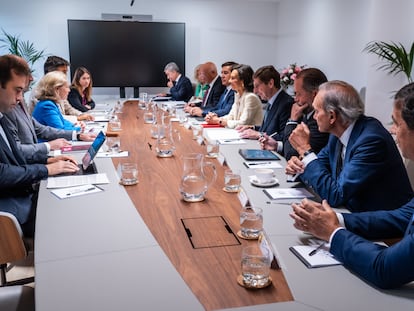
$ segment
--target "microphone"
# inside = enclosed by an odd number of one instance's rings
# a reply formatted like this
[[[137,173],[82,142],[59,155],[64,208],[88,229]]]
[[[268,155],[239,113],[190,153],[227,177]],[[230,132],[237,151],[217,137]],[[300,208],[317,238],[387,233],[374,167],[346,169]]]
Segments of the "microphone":
[[[131,0],[130,6],[134,6],[133,5],[135,1],[136,0]]]

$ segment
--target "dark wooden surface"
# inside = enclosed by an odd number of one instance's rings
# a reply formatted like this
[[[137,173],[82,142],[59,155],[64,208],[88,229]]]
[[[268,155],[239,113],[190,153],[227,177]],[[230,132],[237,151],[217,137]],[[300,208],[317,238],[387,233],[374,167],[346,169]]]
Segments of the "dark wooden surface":
[[[236,280],[240,272],[240,260],[242,246],[258,242],[254,241],[239,240],[241,244],[226,246],[198,248],[194,249],[189,240],[181,219],[217,216],[222,217],[235,234],[239,229],[239,214],[241,206],[236,194],[224,192],[223,168],[216,159],[208,160],[213,162],[217,169],[217,181],[209,188],[204,201],[196,203],[188,203],[183,201],[179,192],[179,186],[183,168],[182,155],[188,153],[194,152],[206,154],[205,146],[201,146],[193,140],[191,131],[182,127],[176,122],[171,123],[174,130],[178,130],[181,135],[181,140],[176,143],[175,155],[170,158],[158,158],[155,153],[156,140],[150,137],[150,124],[144,124],[143,117],[143,111],[138,109],[137,102],[129,101],[124,104],[123,112],[120,117],[122,122],[121,143],[121,149],[129,151],[129,158],[112,158],[116,168],[120,162],[138,162],[139,178],[139,184],[125,187],[139,213],[163,250],[177,270],[207,311],[217,309],[287,301],[294,300],[282,272],[277,270],[271,270],[273,284],[266,289],[254,290],[249,290],[238,285]],[[155,272],[162,282],[168,282]],[[212,237],[218,233],[211,232]],[[196,230],[202,233],[206,230]],[[215,226],[211,226],[213,231]]]

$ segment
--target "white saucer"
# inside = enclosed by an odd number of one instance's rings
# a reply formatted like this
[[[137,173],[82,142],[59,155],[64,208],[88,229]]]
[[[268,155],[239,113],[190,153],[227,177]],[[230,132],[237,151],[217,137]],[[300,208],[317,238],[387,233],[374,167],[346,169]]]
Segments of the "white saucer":
[[[276,185],[280,183],[279,182],[277,178],[273,177],[270,181],[263,183],[259,181],[255,175],[251,175],[253,176],[249,176],[249,180],[252,185],[259,187],[271,187]]]

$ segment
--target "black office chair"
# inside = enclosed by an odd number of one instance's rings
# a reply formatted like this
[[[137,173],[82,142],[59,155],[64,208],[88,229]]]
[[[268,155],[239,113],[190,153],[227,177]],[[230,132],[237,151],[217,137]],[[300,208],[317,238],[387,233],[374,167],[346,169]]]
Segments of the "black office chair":
[[[34,282],[34,277],[31,277],[8,282],[6,274],[10,263],[16,262],[25,259],[27,256],[27,251],[21,228],[16,218],[12,214],[5,212],[0,212],[0,286],[21,285]]]
[[[0,311],[35,311],[35,303],[34,288],[29,286],[9,286],[5,287],[0,287]]]

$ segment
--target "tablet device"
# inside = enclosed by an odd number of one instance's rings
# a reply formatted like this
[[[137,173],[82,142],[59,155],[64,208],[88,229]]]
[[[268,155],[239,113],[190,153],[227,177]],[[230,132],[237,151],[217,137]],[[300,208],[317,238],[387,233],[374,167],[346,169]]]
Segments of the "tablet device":
[[[255,149],[239,149],[239,154],[247,161],[258,161],[265,160],[269,161],[274,160],[280,160],[280,159],[276,154],[271,151],[267,150]]]
[[[82,169],[86,171],[91,164],[97,153],[105,141],[106,139],[105,135],[101,130],[98,135],[96,137],[92,144],[89,148],[85,154],[82,159]]]

